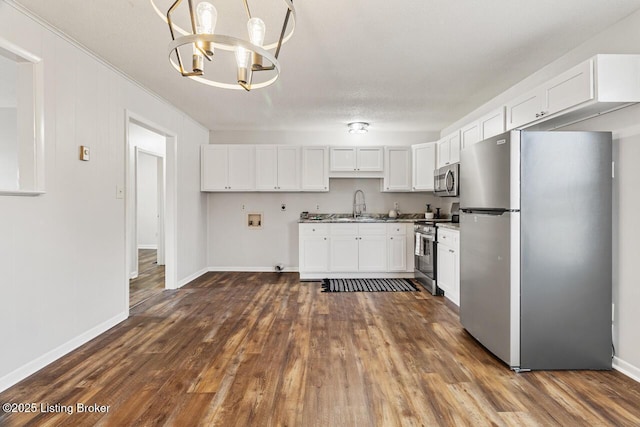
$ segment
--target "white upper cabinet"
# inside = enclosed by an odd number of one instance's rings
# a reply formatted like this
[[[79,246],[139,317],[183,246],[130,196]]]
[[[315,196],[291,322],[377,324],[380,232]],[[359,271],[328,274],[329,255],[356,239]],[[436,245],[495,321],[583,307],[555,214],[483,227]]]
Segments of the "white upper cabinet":
[[[384,175],[382,186],[382,191],[411,191],[412,187],[411,176],[411,147],[384,147],[385,158]]]
[[[506,131],[505,124],[505,107],[501,107],[485,115],[478,120],[471,123],[463,127],[460,131],[460,141],[461,149],[464,149],[478,142],[491,137],[497,135]]]
[[[600,54],[581,63],[510,102],[506,106],[506,129],[525,128],[535,130],[551,130],[635,103],[640,102],[640,79],[637,74],[640,67],[640,55]]]
[[[460,131],[457,131],[444,137],[437,144],[437,167],[440,167],[459,162],[460,158],[460,147],[461,149]]]
[[[461,129],[460,134],[461,145],[461,149],[467,148],[467,147],[476,143],[482,140],[480,125],[480,122],[476,121],[469,124]]]
[[[201,187],[202,191],[250,191],[255,189],[255,146],[251,145],[218,145],[212,144],[202,146],[201,151]]]
[[[308,147],[302,147],[302,191],[329,191],[329,161],[328,148],[325,146],[312,146]]]
[[[507,105],[507,128],[512,129],[562,111],[568,108],[590,100],[594,98],[593,71],[593,60],[588,60],[574,67],[533,90],[515,99]]]
[[[434,170],[436,166],[436,142],[431,142],[429,143],[418,144],[412,146],[412,156],[413,162],[412,175],[412,189],[415,191],[434,191]]]
[[[330,170],[333,176],[341,176],[340,173],[352,173],[352,175],[342,175],[346,177],[350,176],[359,177],[364,173],[373,172],[382,172],[384,167],[383,158],[383,147],[330,147]]]
[[[479,121],[478,124],[480,132],[480,141],[500,134],[506,132],[505,121],[505,107],[501,107],[483,116]]]
[[[293,191],[300,190],[300,147],[296,146],[287,146],[265,145],[263,146],[256,146],[256,189],[263,191]]]

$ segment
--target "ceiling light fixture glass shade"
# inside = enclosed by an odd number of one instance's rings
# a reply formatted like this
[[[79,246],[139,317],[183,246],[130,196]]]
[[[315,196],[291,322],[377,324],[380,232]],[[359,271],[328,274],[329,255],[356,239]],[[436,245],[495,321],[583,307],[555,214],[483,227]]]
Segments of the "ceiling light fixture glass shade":
[[[353,122],[348,124],[349,132],[349,133],[354,134],[358,134],[367,133],[368,131],[369,123],[363,122]]]
[[[280,73],[278,58],[282,45],[290,39],[295,29],[295,11],[292,0],[262,0],[250,5],[250,0],[213,1],[216,5],[206,1],[197,3],[193,0],[150,0],[153,8],[160,17],[168,24],[172,40],[169,46],[169,59],[172,66],[183,76],[208,85],[221,88],[250,90],[269,86],[277,80]],[[254,6],[261,16],[252,16],[250,6]],[[189,56],[192,58],[191,67],[182,59]],[[226,34],[216,33],[216,27],[223,29]],[[168,10],[164,14],[160,9],[167,6]],[[187,7],[178,7],[185,2]],[[240,29],[234,33],[231,29]],[[264,19],[271,23],[266,25]]]

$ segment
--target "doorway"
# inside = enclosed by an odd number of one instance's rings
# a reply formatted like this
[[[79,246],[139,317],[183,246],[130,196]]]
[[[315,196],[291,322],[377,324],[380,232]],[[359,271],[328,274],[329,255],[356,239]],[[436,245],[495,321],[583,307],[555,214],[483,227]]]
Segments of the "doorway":
[[[175,166],[176,138],[174,134],[134,114],[127,112],[126,129],[127,148],[126,153],[126,251],[127,263],[126,310],[160,293],[165,289],[176,289],[175,266],[175,236],[176,232],[175,219],[175,191],[176,187]]]
[[[164,156],[155,151],[142,148],[142,144],[149,145],[149,141],[157,140],[157,144],[161,147],[165,144],[164,137],[158,134],[146,135],[144,129],[137,129],[134,123],[130,133],[132,142],[136,144],[135,153],[136,222],[135,226],[136,236],[137,266],[133,272],[130,281],[130,308],[153,296],[165,288],[164,231],[164,191],[165,187],[164,176]]]

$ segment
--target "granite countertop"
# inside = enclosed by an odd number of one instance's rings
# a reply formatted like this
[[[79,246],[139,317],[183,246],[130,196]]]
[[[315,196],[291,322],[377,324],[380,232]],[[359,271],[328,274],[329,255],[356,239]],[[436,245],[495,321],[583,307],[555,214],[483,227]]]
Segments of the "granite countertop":
[[[459,231],[460,229],[460,224],[458,223],[454,223],[448,222],[450,223],[440,223],[436,224],[437,226],[438,227],[450,229]]]
[[[306,218],[301,218],[297,221],[300,223],[343,223],[356,222],[360,223],[379,222],[407,222],[411,223],[420,222],[427,222],[450,221],[449,219],[433,220],[426,220],[424,217],[424,213],[417,213],[401,214],[397,217],[391,218],[386,214],[365,214],[356,218],[354,218],[352,214],[348,214],[311,214]]]

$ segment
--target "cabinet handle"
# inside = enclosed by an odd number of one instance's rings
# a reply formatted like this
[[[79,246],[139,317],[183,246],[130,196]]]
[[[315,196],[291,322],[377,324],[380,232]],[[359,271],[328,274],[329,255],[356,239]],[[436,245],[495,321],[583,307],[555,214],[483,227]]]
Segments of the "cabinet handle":
[[[454,253],[454,250],[449,249],[450,254],[451,253]]]
[[[393,237],[390,237],[391,240],[393,240]]]
[[[313,229],[311,230],[314,232],[317,230]]]
[[[326,236],[325,238],[324,236],[324,240],[327,240]]]

